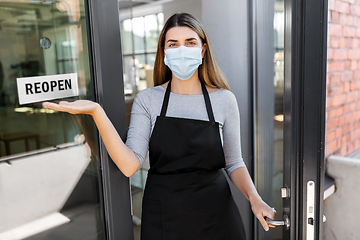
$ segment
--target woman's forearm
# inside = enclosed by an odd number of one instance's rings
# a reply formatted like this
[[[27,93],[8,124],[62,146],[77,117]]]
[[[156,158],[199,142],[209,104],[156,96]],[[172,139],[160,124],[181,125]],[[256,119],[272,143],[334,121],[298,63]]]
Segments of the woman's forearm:
[[[108,152],[113,161],[125,176],[129,177],[137,171],[139,167],[139,162],[134,152],[128,147],[124,143],[113,125],[107,116],[105,112],[102,107],[98,106],[95,111],[91,114],[99,131],[100,134]]]
[[[269,230],[269,225],[264,218],[266,217],[273,219],[276,211],[268,206],[261,198],[258,193],[248,172],[247,168],[241,167],[236,169],[230,174],[230,178],[234,184],[244,195],[251,203],[251,208],[254,214],[258,219],[262,225],[266,232]]]
[[[250,202],[251,203],[257,200],[261,200],[261,198],[258,193],[248,172],[247,168],[243,167],[240,167],[231,172],[230,177],[231,180],[234,184]]]

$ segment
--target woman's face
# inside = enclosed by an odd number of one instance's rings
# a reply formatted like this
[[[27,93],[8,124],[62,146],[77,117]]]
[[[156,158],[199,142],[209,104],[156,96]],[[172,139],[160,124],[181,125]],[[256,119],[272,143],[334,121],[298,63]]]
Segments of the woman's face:
[[[165,43],[164,50],[172,48],[176,48],[181,46],[190,47],[194,47],[203,48],[202,51],[202,57],[204,57],[204,54],[206,50],[206,43],[202,44],[201,40],[197,33],[190,28],[188,27],[174,27],[170,29],[166,32],[165,39]]]

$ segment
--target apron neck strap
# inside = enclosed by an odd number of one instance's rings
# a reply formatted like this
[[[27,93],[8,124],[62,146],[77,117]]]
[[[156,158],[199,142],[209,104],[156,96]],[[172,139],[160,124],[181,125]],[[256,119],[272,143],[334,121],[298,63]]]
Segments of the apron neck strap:
[[[205,101],[207,111],[209,119],[210,122],[215,123],[215,121],[212,109],[211,103],[208,92],[206,88],[204,83],[201,81],[200,81],[201,83],[203,94]]]
[[[163,118],[166,114],[167,109],[169,100],[171,85],[171,80],[169,80],[168,86],[167,86],[165,94],[163,101],[162,108],[160,116],[163,116]]]
[[[206,108],[210,122],[215,123],[215,121],[214,117],[210,100],[209,95],[204,83],[201,81],[202,90],[205,102]],[[167,109],[170,95],[171,85],[171,80],[169,80],[168,86],[167,86],[164,98],[160,116],[163,116],[163,118],[166,114]]]

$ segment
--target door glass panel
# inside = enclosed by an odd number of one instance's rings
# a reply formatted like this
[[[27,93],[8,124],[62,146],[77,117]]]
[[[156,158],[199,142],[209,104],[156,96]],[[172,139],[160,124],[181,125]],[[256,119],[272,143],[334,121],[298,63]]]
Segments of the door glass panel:
[[[77,73],[78,78],[79,96],[60,100],[90,99],[94,100],[92,79],[90,74],[87,29],[84,1],[80,0],[46,1],[14,1],[0,1],[0,172],[0,239],[26,239],[30,240],[53,239],[105,239],[99,160],[97,148],[97,136],[92,117],[57,112],[42,108],[41,103],[19,105],[16,82],[16,78],[40,76],[68,73]]]
[[[263,71],[261,76],[256,81],[256,90],[262,93],[257,92],[254,97],[256,101],[255,115],[255,127],[256,131],[255,138],[255,159],[256,165],[255,174],[258,190],[263,199],[272,207],[276,209],[275,220],[283,221],[283,200],[281,196],[280,190],[283,186],[283,164],[285,160],[283,157],[283,111],[284,77],[284,0],[276,0],[271,3],[265,1],[260,3],[256,9],[258,16],[264,16],[265,19],[272,19],[272,22],[257,18],[262,29],[266,27],[266,33],[269,39],[274,38],[273,44],[258,38],[256,44],[261,45],[261,53],[267,57],[265,58],[258,57],[256,61],[264,67],[257,71]],[[257,239],[269,239],[278,240],[283,239],[283,227],[270,228],[270,232],[264,232],[259,222],[257,225]],[[261,6],[263,5],[268,6],[274,4],[272,8]],[[268,31],[269,26],[273,27],[272,31]]]
[[[275,50],[274,59],[274,104],[274,153],[273,184],[273,207],[277,210],[276,219],[282,220],[283,212],[282,200],[280,192],[281,187],[283,187],[283,105],[284,83],[284,8],[284,1],[282,0],[275,1],[274,24],[274,46]],[[282,227],[278,227],[272,230],[273,235],[273,239],[282,239],[282,235],[283,231]]]

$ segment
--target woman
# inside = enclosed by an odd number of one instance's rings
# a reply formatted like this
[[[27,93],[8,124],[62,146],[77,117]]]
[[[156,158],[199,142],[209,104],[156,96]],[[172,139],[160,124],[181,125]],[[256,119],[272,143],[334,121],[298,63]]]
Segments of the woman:
[[[103,110],[97,103],[80,100],[76,102],[44,103],[44,107],[76,114],[91,114],[95,122],[111,157],[122,172],[129,177],[137,171],[143,162],[149,147],[150,167],[143,198],[142,239],[166,240],[177,239],[228,239],[245,239],[245,233],[241,218],[232,196],[226,179],[221,169],[225,168],[231,180],[250,202],[252,210],[266,231],[270,229],[264,217],[274,218],[275,211],[262,201],[253,184],[241,156],[239,129],[239,115],[236,100],[216,63],[207,37],[200,22],[191,15],[186,13],[172,15],[165,24],[159,39],[154,71],[154,87],[141,91],[134,100],[127,140],[124,144]]]

